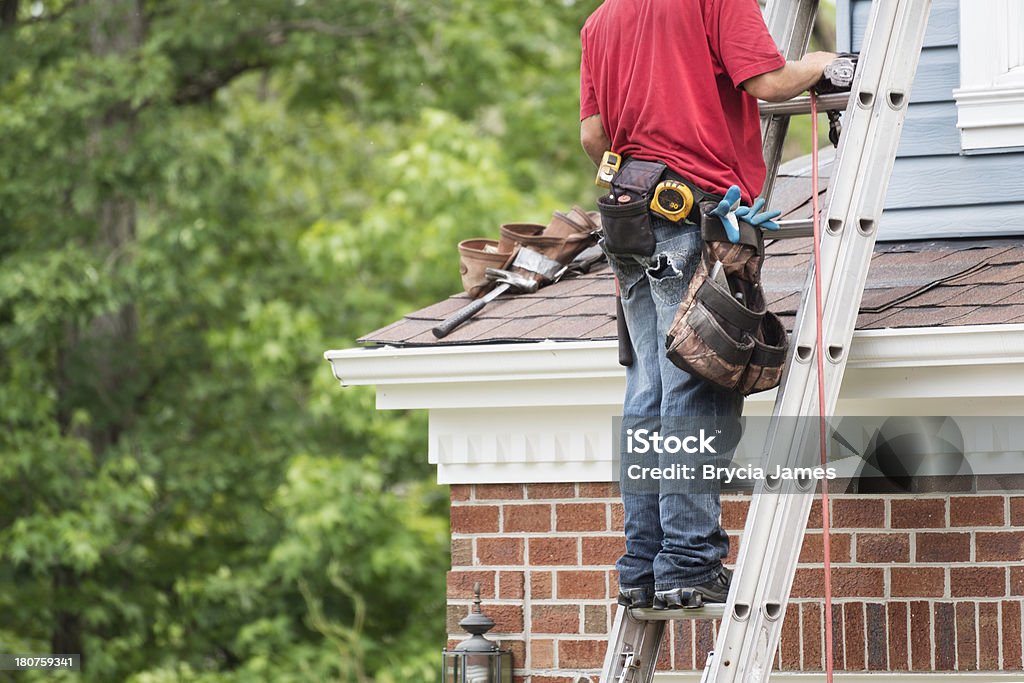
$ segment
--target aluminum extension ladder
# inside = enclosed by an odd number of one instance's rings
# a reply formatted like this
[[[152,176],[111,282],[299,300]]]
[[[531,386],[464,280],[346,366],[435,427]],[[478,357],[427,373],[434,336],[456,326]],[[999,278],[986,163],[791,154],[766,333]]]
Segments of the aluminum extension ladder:
[[[880,219],[923,42],[931,0],[874,0],[851,93],[819,97],[820,111],[844,109],[843,130],[822,215],[821,254],[826,415],[834,413]],[[652,683],[667,620],[722,618],[714,651],[708,655],[702,683],[757,683],[769,680],[816,485],[815,480],[767,480],[755,486],[727,604],[687,610],[618,609],[599,683]],[[796,417],[818,417],[813,263],[808,272],[796,320],[786,371],[777,396],[764,453],[766,471],[803,464],[818,455],[817,429],[800,431]],[[769,0],[765,15],[769,30],[787,59],[799,59],[807,49],[819,0]],[[763,150],[768,170],[764,193],[769,196],[776,178],[790,115],[810,112],[809,96],[778,104],[761,103]],[[810,235],[811,221],[784,222],[778,238]]]

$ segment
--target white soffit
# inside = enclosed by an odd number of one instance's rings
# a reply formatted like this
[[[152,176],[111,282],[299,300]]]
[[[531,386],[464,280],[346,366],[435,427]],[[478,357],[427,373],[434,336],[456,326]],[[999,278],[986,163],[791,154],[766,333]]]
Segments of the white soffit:
[[[625,370],[618,365],[615,341],[599,342],[549,342],[446,347],[347,349],[324,353],[336,376],[344,385],[376,385],[379,409],[429,409],[428,456],[437,467],[439,483],[471,483],[605,481],[613,480],[614,417],[620,414]],[[986,415],[1024,414],[1024,324],[962,327],[898,329],[856,332],[837,411],[846,415]],[[775,391],[748,397],[744,410],[747,415],[770,415]]]

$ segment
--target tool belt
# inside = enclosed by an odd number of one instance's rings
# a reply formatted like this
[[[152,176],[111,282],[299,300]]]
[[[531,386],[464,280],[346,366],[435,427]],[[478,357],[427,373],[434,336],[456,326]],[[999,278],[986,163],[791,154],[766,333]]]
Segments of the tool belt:
[[[678,187],[675,191],[690,195],[693,200],[689,213],[673,220],[685,219],[696,224],[700,224],[700,202],[711,200],[714,196],[698,188],[661,162],[629,158],[610,181],[610,193],[599,197],[597,201],[601,219],[605,248],[614,255],[650,257],[654,254],[656,242],[651,224],[651,203],[659,187],[665,181],[673,181]]]
[[[666,356],[678,367],[722,387],[746,395],[774,388],[780,382],[788,349],[788,334],[777,316],[766,309],[760,278],[764,247],[761,230],[744,223],[740,223],[740,241],[735,244],[729,241],[720,219],[708,213],[718,205],[713,201],[701,202],[703,249],[700,263],[670,328],[666,340]]]
[[[547,226],[529,223],[517,223],[503,224],[500,228],[499,252],[515,252],[510,267],[511,271],[530,277],[542,285],[559,279],[573,259],[587,248],[596,244],[600,225],[597,221],[597,215],[574,206],[569,213],[554,211],[550,222]]]

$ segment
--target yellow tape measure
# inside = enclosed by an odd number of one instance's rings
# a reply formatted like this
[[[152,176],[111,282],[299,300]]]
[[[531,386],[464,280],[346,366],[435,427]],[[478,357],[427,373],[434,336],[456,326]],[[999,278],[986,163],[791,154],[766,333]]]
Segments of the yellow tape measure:
[[[595,185],[602,187],[609,188],[612,181],[615,175],[619,170],[621,162],[621,156],[610,151],[605,151],[595,179]]]
[[[683,183],[675,180],[667,180],[657,184],[650,206],[651,211],[673,222],[677,222],[686,218],[691,212],[694,201],[691,190]]]

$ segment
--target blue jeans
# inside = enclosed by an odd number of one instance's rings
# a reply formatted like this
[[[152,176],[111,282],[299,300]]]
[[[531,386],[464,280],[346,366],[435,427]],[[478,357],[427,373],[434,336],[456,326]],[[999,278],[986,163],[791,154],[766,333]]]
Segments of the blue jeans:
[[[626,321],[631,337],[634,362],[627,370],[620,452],[624,454],[628,430],[644,427],[667,434],[702,425],[702,418],[736,420],[742,412],[743,396],[720,388],[678,368],[665,357],[665,339],[679,305],[699,264],[703,244],[698,226],[688,223],[673,223],[652,214],[651,219],[657,246],[652,258],[608,256],[619,282]],[[689,489],[665,482],[655,483],[655,490],[635,490],[621,476],[625,517],[626,552],[616,563],[621,587],[663,590],[690,587],[715,578],[729,549],[728,535],[720,525],[720,506],[718,481],[703,481]],[[681,454],[656,456],[663,467],[671,460],[697,465],[712,461],[701,456]]]

